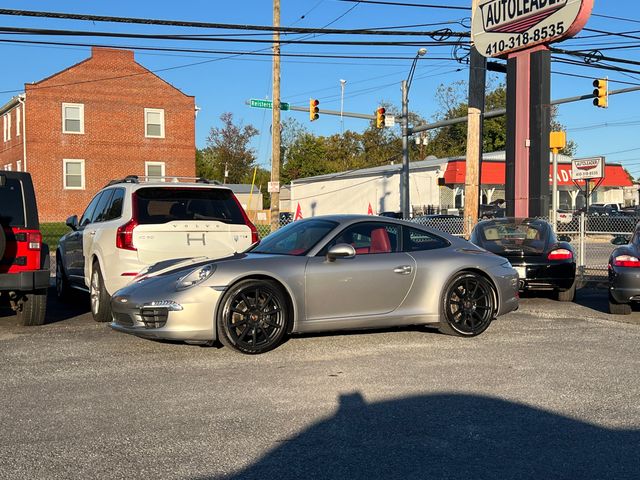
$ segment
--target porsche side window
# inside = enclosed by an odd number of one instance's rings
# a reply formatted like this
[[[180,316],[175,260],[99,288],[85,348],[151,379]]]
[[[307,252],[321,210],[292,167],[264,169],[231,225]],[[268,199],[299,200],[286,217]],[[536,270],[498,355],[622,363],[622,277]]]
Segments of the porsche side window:
[[[329,248],[334,245],[340,243],[346,243],[352,245],[355,249],[357,255],[368,254],[391,253],[397,251],[399,232],[398,226],[376,223],[362,223],[348,227],[335,237],[323,250],[320,254],[324,255]]]
[[[440,248],[444,248],[450,245],[448,241],[442,238],[423,231],[407,227],[405,227],[405,232],[404,251],[408,252],[417,251],[431,250]]]

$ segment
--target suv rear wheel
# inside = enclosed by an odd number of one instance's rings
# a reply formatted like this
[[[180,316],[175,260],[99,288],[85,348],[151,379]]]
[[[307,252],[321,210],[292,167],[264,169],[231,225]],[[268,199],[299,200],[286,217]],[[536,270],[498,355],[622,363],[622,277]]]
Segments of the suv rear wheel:
[[[102,274],[98,262],[94,262],[91,275],[90,290],[91,309],[93,317],[96,322],[106,322],[111,320],[111,316],[110,297],[105,288]]]
[[[25,326],[36,326],[43,325],[45,321],[46,306],[47,298],[47,289],[41,289],[33,292],[25,294],[23,298],[18,302],[17,315],[19,322]]]

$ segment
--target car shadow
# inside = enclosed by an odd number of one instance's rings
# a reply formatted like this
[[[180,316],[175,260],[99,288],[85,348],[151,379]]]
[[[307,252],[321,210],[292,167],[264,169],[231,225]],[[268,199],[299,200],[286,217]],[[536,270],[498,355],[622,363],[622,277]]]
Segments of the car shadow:
[[[61,302],[56,295],[55,287],[49,287],[47,294],[47,304],[45,320],[45,324],[51,324],[61,322],[90,312],[90,304],[88,292],[74,291],[70,300],[65,302]],[[3,305],[0,309],[0,320],[3,324],[14,325],[18,325],[16,314],[7,305]]]
[[[605,478],[626,479],[638,478],[640,463],[637,449],[640,444],[640,430],[611,429],[587,423],[563,415],[500,399],[477,395],[453,394],[422,395],[368,404],[359,393],[341,395],[336,413],[296,434],[278,438],[276,447],[247,467],[233,475],[212,475],[195,477],[200,480],[217,478],[234,479],[395,479],[601,479]]]

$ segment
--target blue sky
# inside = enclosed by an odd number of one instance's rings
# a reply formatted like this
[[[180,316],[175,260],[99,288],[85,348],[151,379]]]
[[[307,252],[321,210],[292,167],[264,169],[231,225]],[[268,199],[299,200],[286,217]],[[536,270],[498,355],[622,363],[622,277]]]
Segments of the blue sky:
[[[194,95],[201,110],[197,118],[196,145],[203,148],[210,127],[219,125],[219,114],[230,110],[239,121],[252,124],[261,131],[253,144],[261,164],[268,167],[270,160],[270,111],[249,108],[244,102],[250,98],[271,98],[271,57],[242,56],[233,58],[222,54],[136,51],[136,60],[153,71],[160,70],[159,75],[189,95]],[[340,79],[345,79],[344,110],[371,114],[381,101],[400,104],[400,82],[407,74],[412,60],[334,59],[282,58],[282,100],[306,107],[311,97],[320,99],[322,108],[340,110]],[[205,1],[185,0],[178,2],[136,0],[66,1],[6,0],[1,8],[207,22],[270,25],[272,21],[272,0]],[[455,31],[467,31],[469,12],[460,10],[359,4],[335,0],[281,0],[282,26],[343,28],[347,29],[413,26],[408,29],[425,31],[448,27]],[[637,177],[640,172],[640,91],[612,97],[608,110],[598,109],[586,101],[560,106],[560,121],[568,128],[568,137],[578,143],[578,156],[607,155],[607,162],[621,162]],[[0,50],[4,68],[0,77],[0,105],[22,89],[25,82],[37,81],[89,56],[89,47],[19,45],[0,42]],[[451,46],[432,47],[418,65],[410,95],[412,109],[428,120],[433,119],[437,106],[434,97],[438,85],[468,79],[468,68],[453,60]],[[552,95],[554,99],[590,93],[592,77],[609,76],[611,90],[640,84],[640,74],[609,72],[589,67],[552,63]],[[114,24],[0,16],[1,26],[167,34],[222,34],[239,33],[226,30],[209,31],[171,27]],[[0,39],[43,40],[128,46],[154,46],[239,51],[269,51],[267,44],[92,38],[63,38],[0,34]],[[623,17],[628,20],[592,17],[586,28],[618,32],[640,30],[640,13],[634,0],[595,0],[594,14]],[[366,56],[383,55],[411,58],[417,50],[416,46],[291,45],[283,47],[283,52]],[[557,46],[568,49],[588,49],[625,45],[625,49],[604,51],[605,55],[639,61],[640,35],[625,38],[610,36],[565,41]],[[315,134],[340,133],[340,118],[326,115],[311,124],[305,112],[285,112],[282,116],[293,116]],[[409,0],[414,3],[469,7],[472,0]],[[325,35],[310,37],[306,40],[364,40],[370,37]],[[344,128],[358,131],[366,128],[366,121],[344,118]],[[579,37],[593,36],[594,32],[582,32]],[[640,71],[640,66],[626,65],[631,69]],[[269,34],[250,38],[270,38]],[[284,38],[301,38],[294,34]]]

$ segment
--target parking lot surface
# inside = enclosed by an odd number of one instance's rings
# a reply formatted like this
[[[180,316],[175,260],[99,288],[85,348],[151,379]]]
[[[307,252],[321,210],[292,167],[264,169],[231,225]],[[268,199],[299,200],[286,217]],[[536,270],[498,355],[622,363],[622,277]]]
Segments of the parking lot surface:
[[[10,313],[0,318],[0,478],[128,478],[261,478],[297,479],[306,478],[536,478],[640,478],[640,414],[640,311],[623,318],[606,314],[606,295],[600,290],[580,290],[576,304],[559,303],[547,298],[523,298],[520,310],[495,321],[483,335],[469,340],[449,337],[421,327],[326,335],[298,336],[266,355],[244,356],[227,349],[150,341],[124,335],[92,321],[83,297],[70,307],[51,301],[48,326],[27,328],[17,325]]]

